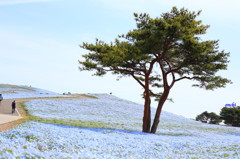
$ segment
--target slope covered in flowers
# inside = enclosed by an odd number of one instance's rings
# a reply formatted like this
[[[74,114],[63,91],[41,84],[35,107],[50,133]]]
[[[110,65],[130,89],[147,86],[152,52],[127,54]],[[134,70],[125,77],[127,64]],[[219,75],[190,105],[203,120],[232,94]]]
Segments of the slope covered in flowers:
[[[137,158],[180,159],[189,158],[193,159],[198,158],[206,159],[231,158],[240,158],[240,129],[236,128],[205,124],[195,121],[163,111],[158,131],[156,135],[152,134],[141,133],[141,124],[142,120],[143,106],[132,102],[120,99],[110,95],[103,94],[101,95],[95,95],[99,99],[69,100],[35,100],[25,103],[25,107],[35,121],[29,121],[9,131],[0,134],[0,158],[100,158]],[[83,126],[86,128],[55,124],[56,121],[60,123],[71,125]],[[37,121],[45,121],[50,123],[35,122]]]
[[[22,86],[14,85],[4,84],[0,84],[0,94],[2,94],[3,98],[4,99],[8,99],[25,98],[31,98],[48,97],[66,97],[66,95],[63,95],[50,91],[38,88],[36,88],[29,86]]]
[[[95,96],[99,99],[90,99],[78,100],[74,99],[68,100],[33,100],[27,103],[25,107],[32,116],[44,119],[53,120],[64,121],[67,123],[74,125],[88,123],[94,124],[94,122],[100,125],[104,128],[116,129],[120,129],[134,131],[141,131],[143,110],[143,106],[130,101],[124,100],[114,96],[106,94],[99,94]],[[232,132],[239,131],[239,128],[226,127],[222,126],[214,125],[204,124],[200,122],[192,120],[164,111],[163,111],[161,115],[161,121],[159,126],[158,133],[167,134],[178,134],[185,135],[194,134],[196,130],[199,134],[202,131],[208,130],[220,132]]]
[[[17,157],[26,158],[91,158],[153,158],[164,159],[171,158],[175,159],[194,158],[214,159],[221,158],[240,158],[238,142],[240,137],[232,134],[217,134],[210,132],[205,134],[207,137],[200,137],[197,135],[193,135],[183,136],[179,135],[173,136],[148,134],[118,130],[83,128],[59,125],[47,124],[35,122],[28,122],[10,131],[0,134],[0,141],[1,145],[0,150],[0,158],[13,158]]]

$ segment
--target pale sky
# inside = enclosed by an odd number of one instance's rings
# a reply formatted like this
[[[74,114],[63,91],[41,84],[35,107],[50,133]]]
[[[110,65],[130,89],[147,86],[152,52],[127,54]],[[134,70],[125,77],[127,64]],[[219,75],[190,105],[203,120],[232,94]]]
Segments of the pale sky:
[[[142,104],[143,102],[140,96],[142,89],[132,78],[126,78],[116,81],[116,76],[110,74],[104,77],[99,77],[91,76],[92,72],[80,72],[78,69],[78,61],[86,51],[80,49],[79,45],[83,42],[94,42],[96,37],[106,42],[112,41],[120,34],[124,34],[135,28],[135,24],[133,13],[149,13],[151,17],[156,17],[165,12],[170,11],[173,6],[184,7],[192,11],[202,10],[202,14],[199,18],[206,24],[211,26],[204,38],[207,40],[220,40],[220,48],[230,53],[230,63],[227,71],[222,71],[217,74],[227,77],[233,81],[232,85],[213,91],[206,91],[199,88],[191,88],[191,82],[187,81],[177,83],[170,93],[175,103],[166,102],[163,109],[170,112],[190,118],[194,118],[204,111],[214,112],[218,114],[222,107],[233,102],[240,106],[240,83],[239,74],[240,54],[238,53],[240,30],[240,18],[239,14],[240,8],[240,1],[238,0],[173,0],[80,0],[0,0],[0,62],[1,70],[0,83],[4,83],[22,85],[28,85],[61,93],[65,92],[84,93],[108,93],[113,92],[113,95]]]

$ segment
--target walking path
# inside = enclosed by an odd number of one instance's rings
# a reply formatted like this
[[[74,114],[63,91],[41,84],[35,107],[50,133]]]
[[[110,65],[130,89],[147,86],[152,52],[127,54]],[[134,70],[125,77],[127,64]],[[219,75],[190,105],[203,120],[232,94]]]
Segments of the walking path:
[[[18,120],[23,118],[23,112],[18,110],[20,109],[19,108],[18,103],[20,102],[32,100],[39,99],[57,100],[77,99],[87,99],[92,98],[84,95],[74,95],[77,97],[56,97],[38,98],[34,98],[16,99],[9,99],[3,100],[0,104],[0,131],[2,131],[11,128],[16,125],[22,122],[17,122],[20,121]],[[12,108],[11,103],[12,105],[13,100],[15,100],[17,104],[16,110],[15,113],[12,114]]]
[[[12,115],[12,108],[11,104],[13,100],[14,99],[10,99],[6,100],[3,100],[0,105],[0,125],[6,123],[11,122],[17,120],[21,118],[21,116],[16,108],[15,114],[14,112]],[[22,99],[18,100],[15,101],[18,102]]]

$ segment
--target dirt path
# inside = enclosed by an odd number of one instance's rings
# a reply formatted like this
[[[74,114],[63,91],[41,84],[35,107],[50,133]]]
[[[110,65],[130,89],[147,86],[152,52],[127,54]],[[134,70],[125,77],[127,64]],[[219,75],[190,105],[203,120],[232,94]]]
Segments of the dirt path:
[[[3,131],[10,129],[28,119],[25,111],[20,107],[19,102],[21,102],[33,100],[39,99],[56,100],[60,100],[79,99],[91,99],[91,97],[83,95],[74,95],[77,97],[56,97],[38,98],[33,98],[15,99],[9,99],[3,100],[0,104],[0,132]],[[11,104],[13,101],[14,100],[15,100],[17,104],[15,113],[12,114],[12,109]]]

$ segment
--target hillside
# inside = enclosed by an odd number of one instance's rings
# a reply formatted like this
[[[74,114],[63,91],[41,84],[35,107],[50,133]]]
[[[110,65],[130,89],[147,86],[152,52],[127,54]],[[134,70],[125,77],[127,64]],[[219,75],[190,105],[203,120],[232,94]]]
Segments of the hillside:
[[[141,131],[141,124],[142,120],[143,106],[108,94],[90,94],[97,99],[46,100],[40,99],[34,100],[24,103],[25,108],[31,117],[31,121],[26,122],[6,132],[0,134],[0,158],[13,158],[17,157],[28,158],[164,158],[168,158],[172,159],[179,158],[232,158],[240,158],[240,146],[239,142],[240,130],[239,128],[228,127],[205,124],[195,121],[167,112],[163,111],[159,128],[156,135],[143,133]],[[30,92],[23,91],[15,94],[14,98],[25,96]],[[0,91],[5,91],[3,95],[7,97],[6,91],[11,88],[2,86]],[[41,94],[38,92],[35,97],[52,94]],[[13,88],[17,91],[23,88]]]
[[[2,94],[4,99],[8,99],[25,98],[30,98],[39,97],[37,98],[44,97],[66,97],[66,95],[61,95],[57,93],[50,91],[38,88],[36,88],[29,86],[9,85],[11,84],[0,84],[0,94]]]

